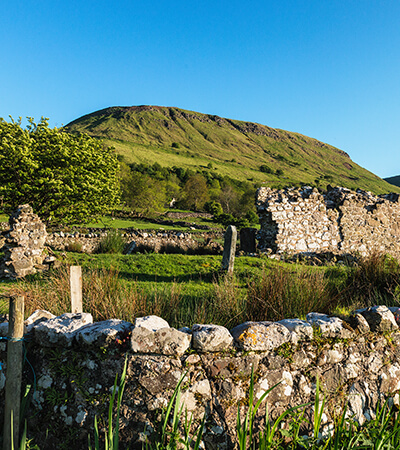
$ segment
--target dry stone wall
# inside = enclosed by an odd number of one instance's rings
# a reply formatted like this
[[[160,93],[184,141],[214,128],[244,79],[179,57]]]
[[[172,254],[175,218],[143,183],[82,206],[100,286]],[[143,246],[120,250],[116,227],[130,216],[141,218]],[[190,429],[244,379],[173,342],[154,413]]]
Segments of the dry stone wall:
[[[44,250],[47,234],[45,226],[29,205],[21,205],[11,216],[9,220],[9,229],[3,233],[0,242],[0,247],[4,253],[4,257],[0,262],[0,274],[7,278],[20,278],[46,268],[43,264],[45,259]]]
[[[273,419],[292,406],[314,401],[317,377],[327,401],[323,416],[322,431],[327,434],[332,428],[333,418],[347,405],[347,415],[362,423],[374,416],[378,402],[388,397],[399,405],[400,375],[400,350],[399,309],[380,306],[357,311],[345,320],[316,313],[307,314],[307,320],[287,319],[280,322],[248,322],[229,330],[224,327],[210,324],[196,324],[190,328],[174,329],[164,320],[155,316],[138,318],[131,323],[115,319],[94,323],[90,314],[65,314],[56,318],[48,312],[36,311],[25,323],[28,362],[24,366],[24,384],[32,385],[32,400],[28,412],[28,436],[34,439],[42,450],[58,448],[62,438],[63,448],[87,449],[87,435],[93,433],[94,416],[106,418],[109,399],[116,374],[120,374],[127,357],[127,382],[120,410],[120,448],[141,449],[145,435],[152,435],[160,419],[160,412],[167,404],[180,378],[184,376],[182,402],[197,424],[206,416],[202,449],[237,449],[235,430],[238,404],[244,417],[252,367],[255,374],[255,399],[259,398],[267,389],[280,382],[270,393],[260,409],[256,422],[262,425],[266,406]],[[6,359],[6,341],[0,340],[0,404],[4,405],[4,389],[7,372]],[[8,326],[6,321],[0,324],[0,337],[6,337]],[[313,410],[310,405],[305,412],[309,417]],[[0,423],[4,411],[0,408]],[[104,421],[99,420],[101,430]]]
[[[275,253],[300,253],[329,252],[368,255],[375,251],[388,253],[400,258],[400,203],[398,194],[392,194],[377,196],[361,190],[353,191],[342,187],[330,188],[324,195],[314,188],[308,187],[277,190],[263,187],[258,189],[256,203],[260,219],[261,228],[258,234],[260,251],[271,251]]]
[[[222,252],[222,246],[215,241],[221,238],[222,233],[216,232],[204,232],[193,234],[189,232],[177,231],[153,231],[125,230],[121,233],[126,242],[126,253],[149,251],[157,253],[161,251],[171,252],[191,252],[218,253]],[[109,230],[103,229],[93,229],[83,233],[78,231],[72,232],[57,232],[49,233],[46,243],[52,250],[64,251],[78,246],[84,253],[92,253],[96,251],[102,239],[106,237]]]

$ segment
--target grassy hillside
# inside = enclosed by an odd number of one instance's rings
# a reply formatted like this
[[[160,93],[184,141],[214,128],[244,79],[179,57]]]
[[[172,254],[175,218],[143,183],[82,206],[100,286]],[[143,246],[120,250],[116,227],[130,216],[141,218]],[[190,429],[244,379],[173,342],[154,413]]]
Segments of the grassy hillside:
[[[390,184],[395,186],[400,187],[400,176],[394,176],[392,177],[384,178],[384,180]]]
[[[106,144],[114,146],[127,163],[143,163],[152,164],[156,162],[166,167],[174,166],[195,169],[209,169],[238,180],[246,180],[275,187],[293,184],[303,184],[316,185],[325,188],[327,184],[344,186],[352,189],[361,188],[377,193],[383,193],[393,191],[400,192],[400,189],[390,185],[375,175],[354,163],[346,153],[332,146],[300,134],[272,128],[259,124],[228,119],[170,107],[144,106],[135,107],[111,107],[84,116],[68,124],[65,129],[70,132],[84,132],[92,136],[103,139]]]

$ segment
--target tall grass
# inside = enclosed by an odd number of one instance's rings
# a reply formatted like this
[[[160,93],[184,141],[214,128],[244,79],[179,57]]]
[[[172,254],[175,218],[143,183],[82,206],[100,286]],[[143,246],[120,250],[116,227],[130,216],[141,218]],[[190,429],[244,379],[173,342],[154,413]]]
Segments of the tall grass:
[[[131,266],[141,281],[136,280],[130,273],[131,267],[123,264],[127,256],[108,255],[103,257],[106,267],[90,267],[90,261],[86,260],[83,269],[83,306],[85,312],[90,312],[96,321],[114,318],[132,321],[135,317],[152,314],[162,317],[175,327],[189,326],[195,323],[214,323],[231,328],[248,320],[258,321],[267,320],[277,321],[286,318],[303,318],[311,311],[327,313],[377,304],[399,305],[400,291],[399,283],[400,269],[397,261],[381,255],[376,255],[360,260],[356,267],[312,267],[290,264],[259,264],[243,268],[232,276],[218,274],[215,258],[202,257],[201,264],[197,260],[197,266],[187,266],[186,261],[173,255],[151,255],[147,258],[138,258],[137,267]],[[20,281],[11,287],[11,292],[25,296],[27,315],[38,309],[45,309],[57,315],[70,311],[69,269],[67,265],[46,274]],[[124,268],[122,272],[111,266],[113,261]],[[101,261],[98,256],[92,258],[98,266]]]
[[[347,289],[343,290],[343,302],[352,303],[359,303],[365,306],[370,306],[378,304],[394,304],[398,303],[398,298],[400,274],[400,266],[398,261],[392,257],[381,253],[376,252],[367,257],[360,258],[357,265],[351,271],[347,283]]]
[[[163,289],[157,288],[152,289],[134,282],[128,283],[120,278],[118,270],[103,268],[101,269],[88,269],[83,271],[83,310],[92,314],[95,321],[99,321],[114,318],[132,321],[135,317],[152,314],[164,317],[168,320],[175,317],[180,301],[180,288],[176,283],[164,284]],[[25,310],[28,315],[38,309],[46,309],[57,316],[70,311],[70,298],[69,269],[66,265],[35,281],[21,281],[11,292],[25,296]]]
[[[311,311],[329,312],[335,299],[332,295],[329,280],[324,276],[324,272],[307,267],[301,266],[291,271],[286,267],[278,266],[275,268],[261,273],[260,277],[256,277],[250,282],[248,292],[246,313],[248,320],[258,321],[265,320],[280,320],[287,318],[303,317]]]
[[[116,229],[110,229],[107,233],[101,240],[96,250],[97,253],[109,253],[114,254],[123,253],[126,243],[125,239],[120,231]]]

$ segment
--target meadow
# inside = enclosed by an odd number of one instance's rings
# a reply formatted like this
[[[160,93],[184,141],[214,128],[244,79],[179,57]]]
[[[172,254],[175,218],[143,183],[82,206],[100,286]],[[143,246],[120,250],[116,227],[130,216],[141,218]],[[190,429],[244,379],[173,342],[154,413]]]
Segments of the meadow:
[[[63,255],[62,267],[43,274],[37,274],[15,282],[3,282],[0,286],[0,294],[18,293],[26,296],[26,316],[38,309],[45,309],[57,315],[69,311],[69,265],[81,265],[83,270],[83,287],[84,311],[92,313],[95,321],[116,318],[133,321],[135,317],[153,314],[163,317],[174,327],[191,326],[195,323],[212,323],[231,328],[245,321],[278,320],[297,317],[304,319],[308,312],[314,311],[347,316],[356,308],[378,304],[398,307],[400,298],[399,277],[400,269],[398,261],[384,255],[373,255],[368,258],[360,258],[357,263],[335,262],[321,266],[312,266],[302,262],[289,262],[277,261],[264,256],[253,257],[245,256],[236,257],[234,275],[227,275],[220,270],[221,257],[212,255],[158,254],[154,253],[129,255],[115,254],[89,254],[69,252]],[[5,297],[0,302],[0,312],[7,313],[7,302]]]

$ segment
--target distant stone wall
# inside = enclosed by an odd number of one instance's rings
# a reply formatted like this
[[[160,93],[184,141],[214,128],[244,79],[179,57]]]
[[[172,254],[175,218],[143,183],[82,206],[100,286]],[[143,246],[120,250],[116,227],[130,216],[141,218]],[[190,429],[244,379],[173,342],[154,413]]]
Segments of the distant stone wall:
[[[398,325],[399,309],[380,306],[358,311],[345,322],[339,318],[316,313],[308,313],[306,321],[295,319],[276,322],[247,322],[230,330],[218,325],[195,325],[176,330],[161,318],[153,316],[138,318],[132,323],[114,319],[94,324],[91,314],[67,314],[57,317],[42,311],[35,312],[26,322],[25,338],[28,343],[22,383],[32,385],[32,401],[27,412],[28,435],[43,450],[59,448],[60,438],[64,446],[77,450],[87,449],[88,433],[93,438],[94,419],[97,415],[102,437],[115,376],[121,373],[125,357],[128,361],[127,381],[120,410],[120,448],[142,449],[144,433],[151,434],[160,420],[160,409],[166,406],[180,378],[185,374],[181,402],[199,425],[204,413],[206,417],[202,448],[209,450],[236,449],[236,421],[238,404],[243,418],[246,412],[251,370],[255,373],[255,399],[259,398],[266,390],[279,383],[269,394],[257,414],[256,424],[264,424],[266,405],[271,418],[275,418],[287,408],[314,401],[317,377],[326,400],[321,432],[328,433],[332,428],[334,417],[348,404],[347,415],[362,423],[374,416],[378,403],[388,396],[399,406],[400,374],[400,331]],[[7,374],[6,341],[0,340],[0,423],[3,423],[4,388]],[[8,323],[0,324],[0,337],[7,335]],[[313,407],[309,405],[305,413],[309,418]]]
[[[143,251],[158,252],[166,249],[172,252],[177,252],[196,251],[213,254],[217,254],[222,252],[222,246],[214,240],[222,238],[222,232],[205,232],[193,234],[188,232],[176,231],[160,231],[120,230],[126,242],[126,253],[133,253],[136,251]],[[79,244],[85,253],[94,253],[98,247],[101,240],[106,237],[110,230],[100,229],[92,229],[85,233],[75,232],[57,232],[49,233],[45,244],[53,250],[60,251],[68,250],[72,244]]]
[[[261,225],[258,235],[260,251],[265,251],[269,250],[275,253],[301,253],[324,252],[345,253],[367,255],[375,251],[388,253],[396,257],[400,257],[400,202],[398,194],[392,194],[377,196],[361,190],[353,191],[340,187],[332,188],[323,195],[314,188],[308,187],[277,190],[262,187],[258,189],[256,203]]]

